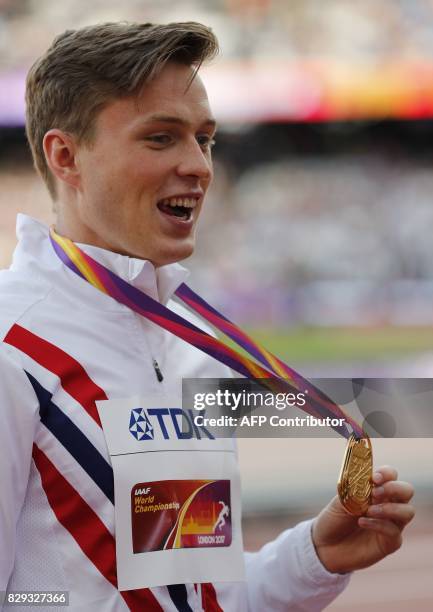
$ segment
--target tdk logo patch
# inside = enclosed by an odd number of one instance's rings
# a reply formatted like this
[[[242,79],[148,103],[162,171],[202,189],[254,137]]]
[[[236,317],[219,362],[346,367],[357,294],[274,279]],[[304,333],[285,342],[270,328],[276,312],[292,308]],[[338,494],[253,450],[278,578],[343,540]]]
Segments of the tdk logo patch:
[[[134,437],[138,440],[154,440],[154,432],[153,427],[143,408],[136,408],[131,411],[129,427],[129,430]]]
[[[192,410],[184,410],[180,408],[149,408],[146,410],[142,408],[136,408],[131,411],[129,426],[129,431],[138,441],[153,440],[162,438],[166,440],[174,439],[183,440],[195,438],[200,440],[201,438],[216,439],[204,426],[199,426],[194,423],[194,415]]]

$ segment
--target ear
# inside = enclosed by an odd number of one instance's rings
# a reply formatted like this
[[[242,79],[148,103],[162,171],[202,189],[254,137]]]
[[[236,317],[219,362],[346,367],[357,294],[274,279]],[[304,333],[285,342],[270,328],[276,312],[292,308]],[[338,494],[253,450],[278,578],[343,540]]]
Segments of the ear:
[[[43,147],[47,163],[54,176],[59,180],[73,187],[78,187],[80,183],[80,173],[76,162],[77,144],[74,137],[58,129],[51,129],[45,135],[43,141]]]

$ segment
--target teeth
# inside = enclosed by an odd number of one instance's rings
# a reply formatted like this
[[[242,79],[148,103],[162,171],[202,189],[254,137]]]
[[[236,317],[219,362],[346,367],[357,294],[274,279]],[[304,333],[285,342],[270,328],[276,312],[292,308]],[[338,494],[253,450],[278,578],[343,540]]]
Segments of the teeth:
[[[161,201],[161,204],[166,205],[173,207],[180,206],[187,208],[193,208],[196,206],[197,200],[196,198],[178,197],[173,197],[171,198],[166,198]]]

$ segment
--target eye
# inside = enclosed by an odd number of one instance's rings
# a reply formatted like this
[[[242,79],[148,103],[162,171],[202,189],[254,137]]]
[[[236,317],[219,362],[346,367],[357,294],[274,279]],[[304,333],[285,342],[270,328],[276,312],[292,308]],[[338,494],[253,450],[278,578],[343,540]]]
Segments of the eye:
[[[160,147],[166,146],[172,143],[173,139],[174,138],[170,135],[165,133],[161,133],[157,134],[153,134],[149,136],[146,137],[145,140],[156,145]]]
[[[203,150],[210,150],[216,143],[215,138],[208,134],[202,134],[197,136],[197,141],[200,146]]]

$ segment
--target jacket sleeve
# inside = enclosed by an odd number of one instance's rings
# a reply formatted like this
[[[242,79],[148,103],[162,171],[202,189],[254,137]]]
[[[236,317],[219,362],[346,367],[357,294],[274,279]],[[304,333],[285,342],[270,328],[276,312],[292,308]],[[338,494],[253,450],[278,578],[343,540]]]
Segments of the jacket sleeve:
[[[350,576],[330,573],[322,565],[315,551],[311,536],[311,521],[304,521],[293,528],[285,531],[275,540],[267,544],[256,553],[245,553],[247,585],[248,607],[249,612],[261,612],[266,609],[275,612],[314,612],[322,610],[336,597],[341,593],[348,583]]]
[[[5,591],[14,565],[15,551],[16,526],[25,497],[31,462],[33,441],[36,423],[38,419],[38,401],[24,372],[11,358],[7,353],[4,345],[0,344],[0,592]],[[3,603],[0,596],[0,610]]]

